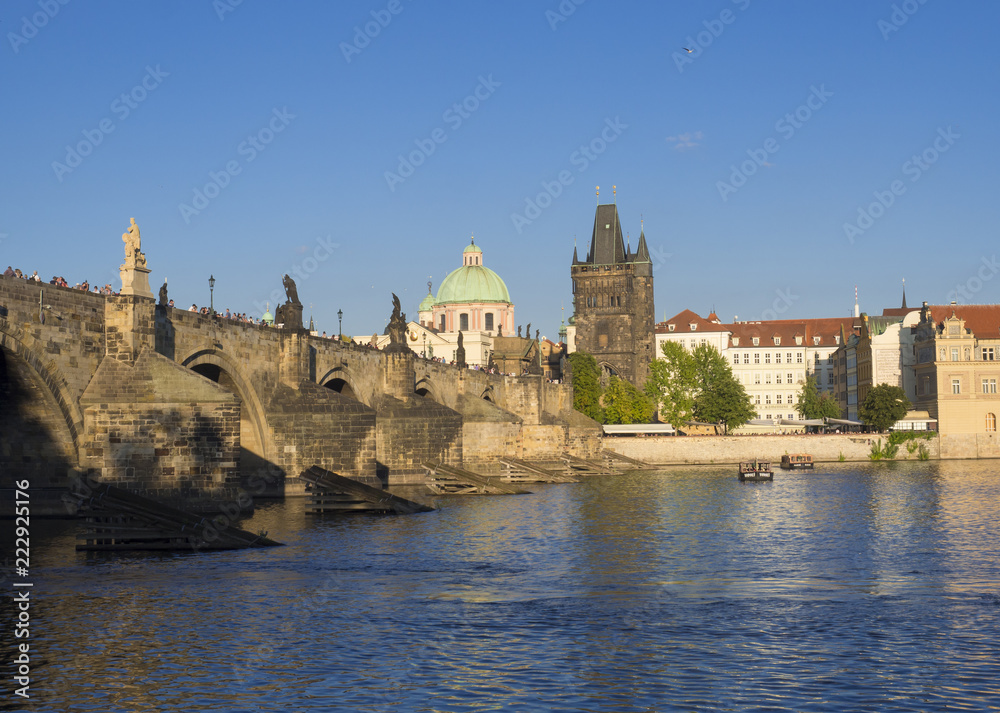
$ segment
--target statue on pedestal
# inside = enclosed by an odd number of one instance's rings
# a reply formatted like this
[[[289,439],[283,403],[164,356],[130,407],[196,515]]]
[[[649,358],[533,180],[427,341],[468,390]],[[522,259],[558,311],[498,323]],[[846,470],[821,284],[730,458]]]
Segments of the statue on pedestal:
[[[168,296],[167,283],[166,278],[163,284],[160,288],[158,297],[159,297],[158,302],[159,306],[166,307],[168,304]]]
[[[464,346],[464,338],[461,330],[459,330],[457,340],[456,363],[459,368],[464,368],[467,366],[466,361],[466,354]]]
[[[409,349],[406,343],[406,316],[401,310],[400,300],[396,294],[392,292],[393,302],[393,311],[390,318],[387,329],[391,341],[384,351],[395,352],[408,352]]]
[[[139,229],[133,216],[130,220],[128,231],[122,234],[122,239],[125,244],[125,262],[124,267],[129,268],[146,268],[146,259],[144,253],[141,252],[141,238]]]
[[[299,300],[295,283],[293,279],[287,274],[284,274],[282,281],[286,294],[286,303],[282,305],[277,305],[275,312],[275,322],[287,329],[302,329],[302,319],[303,307]]]
[[[122,234],[122,239],[125,249],[125,262],[120,266],[119,270],[122,281],[121,295],[146,297],[152,299],[153,295],[149,287],[148,276],[151,271],[148,269],[145,255],[141,251],[141,239],[139,229],[134,218],[131,218],[128,230]]]

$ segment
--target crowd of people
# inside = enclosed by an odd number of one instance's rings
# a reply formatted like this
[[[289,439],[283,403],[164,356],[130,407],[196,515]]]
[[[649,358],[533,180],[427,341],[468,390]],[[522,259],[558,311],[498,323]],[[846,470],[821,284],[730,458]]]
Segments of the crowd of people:
[[[79,290],[96,294],[111,295],[117,294],[111,285],[106,283],[103,287],[96,285],[91,286],[87,280],[71,286],[63,276],[53,276],[48,282],[50,285]],[[8,266],[2,275],[5,277],[25,280],[38,283],[44,282],[35,270],[30,276],[18,269]]]

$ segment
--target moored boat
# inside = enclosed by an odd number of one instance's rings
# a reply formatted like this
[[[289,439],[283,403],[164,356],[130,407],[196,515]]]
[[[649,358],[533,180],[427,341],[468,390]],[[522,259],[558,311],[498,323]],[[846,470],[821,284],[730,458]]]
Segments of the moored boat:
[[[756,461],[739,462],[739,481],[746,481],[773,480],[773,473],[770,462]]]
[[[798,454],[786,454],[782,456],[780,467],[787,470],[799,468],[807,468],[812,469],[814,465],[811,454],[796,453]]]

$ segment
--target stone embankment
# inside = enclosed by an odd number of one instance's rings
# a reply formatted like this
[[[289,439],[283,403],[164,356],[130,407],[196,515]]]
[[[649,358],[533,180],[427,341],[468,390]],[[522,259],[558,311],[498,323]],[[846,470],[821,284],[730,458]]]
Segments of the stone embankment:
[[[605,448],[629,457],[655,464],[728,464],[757,459],[779,463],[782,455],[790,453],[809,453],[816,462],[833,461],[868,461],[871,445],[880,436],[868,434],[832,434],[826,435],[681,436],[605,436],[603,443]],[[930,440],[919,440],[930,450],[930,459],[938,459],[940,455],[939,441],[936,437]],[[896,460],[917,459],[916,452],[909,454],[905,444],[900,447]]]

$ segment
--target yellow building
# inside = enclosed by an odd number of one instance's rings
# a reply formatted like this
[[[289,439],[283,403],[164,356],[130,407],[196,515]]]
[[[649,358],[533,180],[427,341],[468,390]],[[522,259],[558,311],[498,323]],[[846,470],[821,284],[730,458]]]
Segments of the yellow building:
[[[1000,381],[1000,305],[964,305],[930,306],[924,302],[920,314],[920,320],[914,329],[914,340],[916,396],[913,408],[927,411],[931,417],[937,419],[941,440],[941,457],[1000,457],[1000,441],[997,434],[997,416],[1000,412],[1000,394],[997,386]]]

